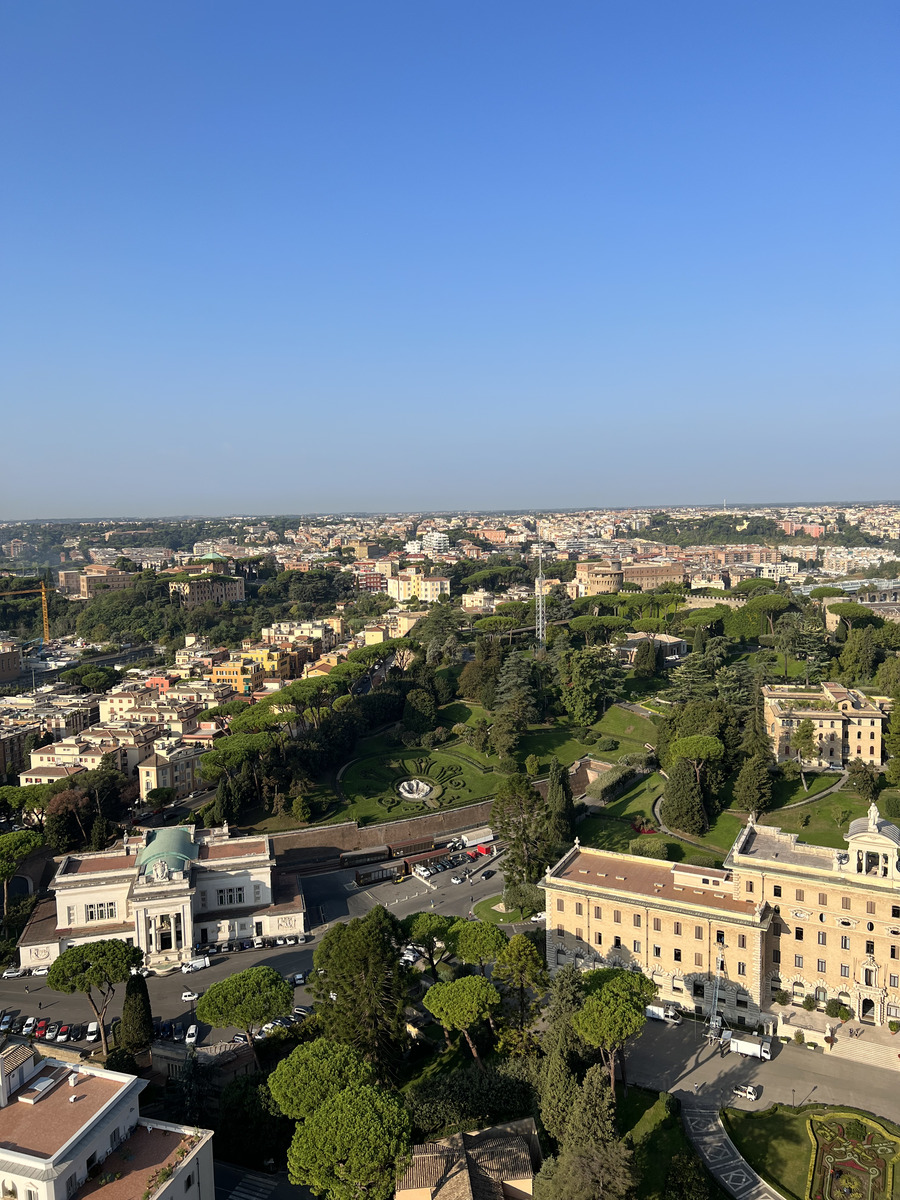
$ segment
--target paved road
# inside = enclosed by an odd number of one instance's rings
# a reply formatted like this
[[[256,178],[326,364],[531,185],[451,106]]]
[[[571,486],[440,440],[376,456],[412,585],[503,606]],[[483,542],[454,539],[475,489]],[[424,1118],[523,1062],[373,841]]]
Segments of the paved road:
[[[215,1192],[216,1200],[313,1200],[313,1193],[304,1187],[290,1184],[284,1174],[267,1175],[249,1171],[217,1160],[215,1164]]]
[[[450,881],[453,871],[443,872],[427,882],[409,878],[401,884],[388,883],[360,890],[354,885],[354,871],[333,872],[304,878],[304,888],[313,940],[302,946],[270,948],[212,956],[211,967],[188,975],[150,976],[147,981],[153,1015],[190,1024],[193,1006],[180,1000],[183,990],[205,991],[212,983],[255,965],[269,965],[283,974],[311,971],[314,951],[326,929],[336,923],[365,915],[375,904],[382,904],[399,917],[428,908],[449,915],[466,916],[474,902],[502,891],[503,879],[499,872],[488,882],[481,878],[483,870],[497,870],[502,863],[502,855],[498,863],[481,858],[471,886],[452,885]],[[51,1021],[87,1023],[95,1018],[86,997],[80,994],[67,995],[52,991],[46,985],[46,977],[29,977],[0,981],[0,1010],[48,1017]],[[234,1030],[215,1030],[200,1026],[200,1044],[230,1039]],[[118,988],[107,1012],[107,1021],[121,1014],[125,984]],[[305,988],[295,989],[296,1004],[312,1003]]]
[[[698,1086],[696,1102],[710,1108],[732,1105],[732,1087],[753,1082],[760,1090],[760,1099],[755,1103],[734,1100],[734,1107],[765,1107],[775,1102],[801,1105],[806,1103],[849,1104],[900,1121],[900,1092],[895,1071],[828,1056],[822,1052],[776,1043],[772,1061],[761,1062],[730,1053],[723,1058],[719,1050],[706,1046],[702,1027],[686,1020],[679,1028],[670,1028],[661,1022],[649,1021],[641,1037],[628,1054],[628,1080],[654,1089],[671,1091],[690,1106],[694,1101],[694,1084]]]

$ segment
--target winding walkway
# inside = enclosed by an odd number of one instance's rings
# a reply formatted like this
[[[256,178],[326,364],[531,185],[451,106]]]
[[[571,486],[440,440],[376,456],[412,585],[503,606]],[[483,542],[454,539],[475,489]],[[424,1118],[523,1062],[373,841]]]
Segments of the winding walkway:
[[[700,1097],[682,1100],[682,1119],[686,1134],[709,1171],[723,1188],[738,1200],[783,1200],[782,1195],[764,1181],[743,1158],[727,1134],[716,1108],[712,1108]]]

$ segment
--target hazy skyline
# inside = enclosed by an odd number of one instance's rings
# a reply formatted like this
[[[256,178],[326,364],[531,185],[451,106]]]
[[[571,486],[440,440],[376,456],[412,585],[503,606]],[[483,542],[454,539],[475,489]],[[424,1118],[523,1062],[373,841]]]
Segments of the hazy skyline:
[[[285,3],[32,3],[0,9],[0,134],[5,166],[0,202],[0,384],[6,457],[0,479],[0,520],[45,516],[536,509],[742,503],[742,496],[862,495],[893,490],[900,419],[900,264],[897,53],[900,13],[894,3],[602,4]]]

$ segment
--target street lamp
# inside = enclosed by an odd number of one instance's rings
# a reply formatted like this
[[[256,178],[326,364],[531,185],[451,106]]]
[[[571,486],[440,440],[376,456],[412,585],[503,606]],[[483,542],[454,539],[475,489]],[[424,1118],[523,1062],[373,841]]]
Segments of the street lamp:
[[[795,1088],[792,1088],[792,1107],[795,1107]]]

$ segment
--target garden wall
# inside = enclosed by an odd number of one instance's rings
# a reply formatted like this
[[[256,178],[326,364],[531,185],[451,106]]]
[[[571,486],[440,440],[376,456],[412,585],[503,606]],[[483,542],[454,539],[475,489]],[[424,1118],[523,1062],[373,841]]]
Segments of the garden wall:
[[[305,829],[270,835],[275,855],[296,865],[324,863],[337,859],[342,852],[375,847],[388,843],[401,843],[424,837],[438,838],[490,823],[493,800],[489,799],[475,804],[412,818],[361,827],[355,822],[326,826],[316,826]]]

